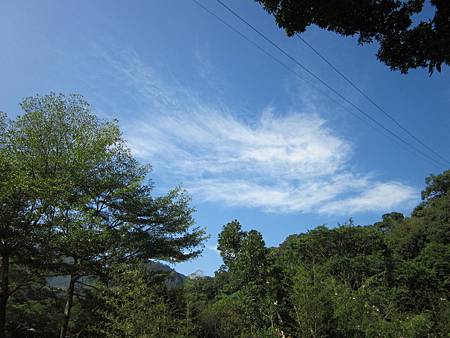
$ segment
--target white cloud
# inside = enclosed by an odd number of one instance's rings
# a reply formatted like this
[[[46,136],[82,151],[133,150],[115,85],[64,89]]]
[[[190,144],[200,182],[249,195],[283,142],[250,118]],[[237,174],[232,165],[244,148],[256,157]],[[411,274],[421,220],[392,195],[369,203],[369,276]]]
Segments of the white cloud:
[[[354,213],[372,210],[391,210],[398,206],[399,201],[410,201],[416,195],[416,191],[407,185],[397,182],[389,182],[381,183],[377,182],[364,191],[353,197],[334,201],[323,206],[320,210],[327,213],[338,213],[342,210],[346,210],[347,212]]]
[[[324,121],[315,115],[291,114],[285,117],[275,117],[269,112],[263,113],[261,118],[252,126],[239,120],[231,115],[211,109],[199,107],[193,112],[174,115],[168,113],[152,117],[151,122],[138,122],[128,128],[134,132],[127,138],[135,154],[144,158],[157,159],[185,174],[200,176],[215,174],[222,174],[254,177],[256,173],[260,176],[275,177],[292,180],[333,174],[348,161],[351,150],[350,145],[332,134],[330,130],[324,126]]]
[[[409,203],[416,198],[416,191],[407,185],[394,181],[379,181],[370,174],[359,173],[349,165],[352,158],[353,148],[349,141],[337,135],[318,114],[293,111],[278,115],[274,108],[270,107],[261,112],[256,112],[254,121],[244,120],[223,105],[217,106],[197,97],[180,85],[166,85],[156,78],[154,71],[143,63],[135,53],[115,54],[103,52],[103,57],[128,86],[129,94],[147,105],[148,112],[138,120],[126,122],[126,136],[135,155],[153,164],[157,171],[171,177],[171,181],[181,181],[198,201],[208,201],[235,206],[253,207],[270,212],[306,212],[344,214],[372,211],[384,211],[394,209]]]

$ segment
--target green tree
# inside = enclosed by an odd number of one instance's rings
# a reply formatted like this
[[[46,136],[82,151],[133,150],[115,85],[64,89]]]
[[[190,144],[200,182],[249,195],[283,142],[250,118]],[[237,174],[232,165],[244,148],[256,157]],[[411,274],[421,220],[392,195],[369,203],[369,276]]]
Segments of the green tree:
[[[429,176],[426,180],[427,185],[424,191],[422,191],[422,198],[423,202],[417,206],[413,212],[412,216],[422,223],[426,229],[427,240],[440,243],[447,245],[450,244],[450,170],[448,170],[437,176],[433,175]]]
[[[346,36],[358,36],[358,43],[363,44],[377,41],[380,45],[377,55],[378,59],[386,64],[393,70],[399,70],[404,73],[413,68],[422,67],[428,67],[431,74],[435,68],[440,71],[443,64],[450,65],[450,3],[445,0],[430,0],[435,10],[434,17],[429,20],[423,20],[414,25],[412,17],[422,12],[424,5],[424,0],[410,0],[406,1],[390,0],[365,0],[361,1],[347,0],[332,1],[304,0],[291,1],[277,0],[254,0],[261,4],[265,10],[274,16],[278,25],[283,28],[289,36],[304,32],[309,25],[316,25],[321,28]]]
[[[240,222],[234,221],[224,226],[223,230],[219,235],[219,247],[227,269],[215,276],[221,278],[225,281],[222,290],[223,294],[209,308],[215,316],[224,318],[230,315],[229,322],[239,320],[240,324],[230,325],[234,331],[238,330],[241,336],[266,336],[270,330],[274,331],[278,322],[277,310],[278,304],[277,300],[276,279],[272,273],[269,251],[265,246],[262,236],[258,231],[252,230],[248,232],[242,232]],[[226,303],[231,307],[221,315],[217,314],[220,309],[224,309]],[[228,330],[226,325],[222,325],[220,330]]]
[[[353,288],[359,287],[364,279],[382,272],[390,265],[390,254],[382,233],[378,229],[371,227],[354,226],[349,224],[332,229],[329,229],[323,226],[319,226],[305,234],[295,235],[291,235],[280,245],[279,252],[280,257],[286,266],[295,265],[300,262],[310,270],[320,266],[322,269],[342,282]]]
[[[304,337],[321,337],[332,336],[333,330],[332,330],[335,325],[333,313],[333,296],[336,292],[336,288],[330,276],[320,272],[314,266],[313,270],[309,270],[304,267],[299,266],[293,278],[293,286],[290,292],[292,317],[295,321],[294,328],[294,332],[295,336]]]
[[[119,194],[139,182],[146,171],[134,161],[125,146],[116,122],[103,122],[92,114],[89,106],[80,96],[49,95],[26,98],[21,105],[25,113],[14,121],[14,131],[15,137],[13,145],[21,163],[31,163],[39,168],[39,173],[51,179],[51,183],[63,189],[56,199],[52,200],[46,214],[46,224],[50,226],[51,232],[50,240],[44,246],[50,250],[52,256],[48,266],[57,274],[69,276],[69,282],[63,322],[61,328],[61,337],[66,337],[76,282],[85,276],[93,274],[98,271],[103,263],[102,255],[107,256],[112,243],[117,240],[111,230],[116,228],[112,221],[112,214],[108,208],[108,203],[112,200],[120,198]]]
[[[26,98],[21,105],[25,113],[13,122],[10,144],[21,174],[38,189],[20,189],[35,192],[39,202],[31,203],[29,198],[25,200],[26,216],[35,214],[38,206],[44,216],[32,218],[33,222],[29,221],[27,230],[19,247],[31,246],[35,251],[46,252],[45,268],[56,275],[69,276],[64,313],[60,336],[65,337],[68,331],[76,284],[88,276],[104,276],[112,264],[133,259],[158,259],[174,261],[181,261],[194,257],[200,253],[198,247],[204,238],[204,232],[194,225],[188,196],[180,189],[176,189],[163,196],[155,198],[151,197],[151,186],[143,184],[148,168],[139,164],[131,155],[120,133],[117,121],[107,122],[97,118],[81,96],[46,95]],[[12,233],[10,237],[17,242],[21,233]],[[7,182],[6,187],[21,186],[13,182]],[[13,165],[13,161],[7,160],[5,165]],[[11,180],[14,176],[6,174],[6,179]],[[39,229],[45,229],[44,233],[37,235]],[[6,229],[15,229],[15,223]]]
[[[182,290],[182,295],[184,303],[184,315],[185,325],[194,336],[209,336],[211,333],[211,326],[212,320],[210,317],[211,313],[208,311],[208,307],[215,301],[220,289],[220,285],[217,278],[209,277],[200,277],[196,278],[188,279],[183,286]]]
[[[244,335],[249,331],[243,318],[244,316],[242,307],[243,301],[239,294],[226,295],[222,295],[214,302],[206,306],[199,314],[199,320],[203,333],[205,337],[216,337],[220,338],[235,337],[249,337],[250,334]]]
[[[164,288],[164,284],[153,281],[147,267],[141,263],[135,264],[120,264],[115,266],[111,273],[111,278],[108,284],[101,288],[100,300],[103,304],[96,314],[103,319],[94,330],[106,337],[171,337],[176,336],[177,332],[181,330],[182,322],[177,320],[170,305],[162,294],[160,290]]]
[[[10,296],[8,308],[8,319],[6,329],[10,337],[29,337],[50,338],[57,337],[59,333],[58,329],[60,325],[62,317],[61,308],[63,304],[63,298],[59,297],[59,292],[47,284],[44,278],[40,278],[34,275],[32,281],[28,280],[26,285],[24,285]],[[14,269],[12,271],[11,280],[14,284],[17,275],[22,274],[30,278],[30,274],[26,272],[26,267],[22,268],[16,264],[13,264]]]
[[[221,255],[224,262],[225,268],[229,269],[235,262],[237,258],[238,253],[240,249],[242,241],[246,234],[246,232],[242,231],[242,227],[240,223],[236,220],[226,224],[223,228],[219,235],[218,242],[218,249]]]

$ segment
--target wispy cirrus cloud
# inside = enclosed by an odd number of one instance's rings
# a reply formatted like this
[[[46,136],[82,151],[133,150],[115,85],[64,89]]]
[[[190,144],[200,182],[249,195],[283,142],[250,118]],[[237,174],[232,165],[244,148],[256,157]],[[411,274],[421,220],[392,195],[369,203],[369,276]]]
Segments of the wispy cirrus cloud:
[[[168,85],[159,79],[153,69],[145,64],[136,53],[128,51],[119,54],[102,50],[100,56],[128,89],[125,93],[147,106],[147,111],[141,118],[126,122],[126,136],[135,155],[152,163],[175,181],[182,181],[184,186],[198,200],[236,206],[257,208],[265,211],[282,213],[297,212],[340,214],[350,214],[372,211],[384,211],[410,204],[417,196],[416,189],[397,181],[381,181],[372,174],[358,172],[350,165],[354,151],[351,143],[336,133],[319,114],[300,111],[291,111],[279,114],[274,107],[268,107],[260,112],[254,112],[252,120],[240,118],[225,105],[216,105],[198,97],[183,86],[175,83]]]

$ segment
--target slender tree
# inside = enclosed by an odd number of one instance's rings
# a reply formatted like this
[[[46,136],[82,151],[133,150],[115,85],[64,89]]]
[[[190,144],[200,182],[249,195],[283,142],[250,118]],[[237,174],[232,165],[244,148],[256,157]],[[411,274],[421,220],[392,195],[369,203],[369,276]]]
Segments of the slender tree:
[[[246,235],[246,232],[242,231],[242,227],[240,223],[236,220],[235,220],[224,225],[218,239],[218,249],[221,255],[224,262],[224,268],[228,269],[233,266],[236,261],[243,240]]]

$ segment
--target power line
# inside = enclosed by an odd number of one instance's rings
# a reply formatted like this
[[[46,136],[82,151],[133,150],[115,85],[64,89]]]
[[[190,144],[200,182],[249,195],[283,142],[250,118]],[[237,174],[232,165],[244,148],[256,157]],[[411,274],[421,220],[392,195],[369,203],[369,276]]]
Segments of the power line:
[[[304,65],[299,61],[288,53],[282,48],[256,28],[226,4],[220,0],[216,0],[217,4],[218,3],[234,16],[250,28],[265,40],[291,60],[299,66],[305,71],[337,95],[343,100],[352,106],[376,124],[381,128],[399,140],[403,143],[414,149],[418,153],[441,166],[443,165],[442,161],[438,161],[428,155],[392,131],[352,102],[310,70]],[[447,165],[444,163],[444,167]]]
[[[352,102],[310,70],[304,65],[269,38],[251,24],[230,7],[220,0],[216,0],[217,4],[218,3],[234,16],[250,28],[265,40],[291,60],[299,66],[305,71],[337,95],[343,100],[352,106],[376,124],[381,128],[411,148],[412,148],[418,153],[441,166],[443,165],[445,167],[446,165],[430,156],[422,151],[418,148],[401,137],[392,131]]]
[[[252,45],[284,68],[303,81],[307,82],[311,85],[320,93],[326,96],[329,100],[333,102],[352,115],[362,121],[370,125],[374,125],[372,121],[363,119],[362,117],[351,110],[346,106],[339,101],[336,100],[325,91],[318,87],[315,83],[304,77],[294,69],[266,50],[258,44],[217,15],[198,1],[196,0],[190,0],[193,2],[209,14],[215,18]],[[391,134],[387,134],[393,141],[403,146],[403,149],[414,155],[416,154],[408,147],[404,147],[403,143],[399,142],[397,138],[393,137]],[[434,163],[432,164],[438,168],[441,168],[441,166]],[[381,134],[383,133],[378,129],[374,129]]]
[[[274,55],[266,50],[227,22],[196,0],[190,0],[192,1],[204,10],[237,34],[256,48],[287,70],[302,80],[310,84],[321,93],[326,96],[332,101],[340,106],[345,110],[361,120],[362,122],[368,122],[363,119],[345,106],[340,102],[336,100],[323,90],[308,79],[304,77],[299,73]]]
[[[266,50],[258,44],[249,38],[245,35],[202,4],[197,0],[190,0],[193,2],[209,14],[215,18],[252,45],[264,54],[270,58],[297,77],[303,81],[307,82],[312,86],[320,93],[327,97],[331,101],[336,104],[349,113],[363,122],[370,124],[372,124],[372,121],[363,119],[362,117],[351,110],[341,102],[335,99],[327,92],[323,90],[313,82],[306,78],[301,75],[297,70],[292,68],[287,64]],[[398,142],[397,138],[393,138],[390,134],[387,134],[393,141]],[[403,148],[413,154],[410,148]],[[380,133],[382,132],[378,129],[374,129]],[[404,146],[401,142],[400,145]]]
[[[283,49],[270,39],[267,37],[232,9],[225,4],[221,0],[216,0],[219,4],[258,34],[265,40],[309,74],[321,83],[348,104],[349,104],[365,116],[370,121],[380,128],[396,141],[400,141],[404,145],[408,146],[407,150],[413,149],[415,152],[432,161],[435,166],[440,167],[445,165],[431,157],[393,132],[353,103],[311,71],[299,61],[290,55]],[[240,31],[229,24],[216,14],[208,9],[197,0],[191,0],[197,5],[221,22],[265,54],[303,80],[309,82],[311,82],[303,77],[297,72],[291,69],[290,67],[243,34]],[[323,93],[334,102],[338,104],[353,115],[361,119],[359,115],[355,114],[340,103],[336,101],[327,94],[321,91]],[[312,82],[312,84],[317,88]]]
[[[417,137],[400,123],[395,118],[379,105],[368,95],[359,87],[344,74],[335,66],[324,56],[306,40],[298,34],[296,34],[299,39],[306,45],[317,55],[325,62],[338,74],[348,83],[388,118],[402,130],[417,142],[429,151],[433,153],[447,164],[450,163],[446,158],[442,156],[424,142]]]

